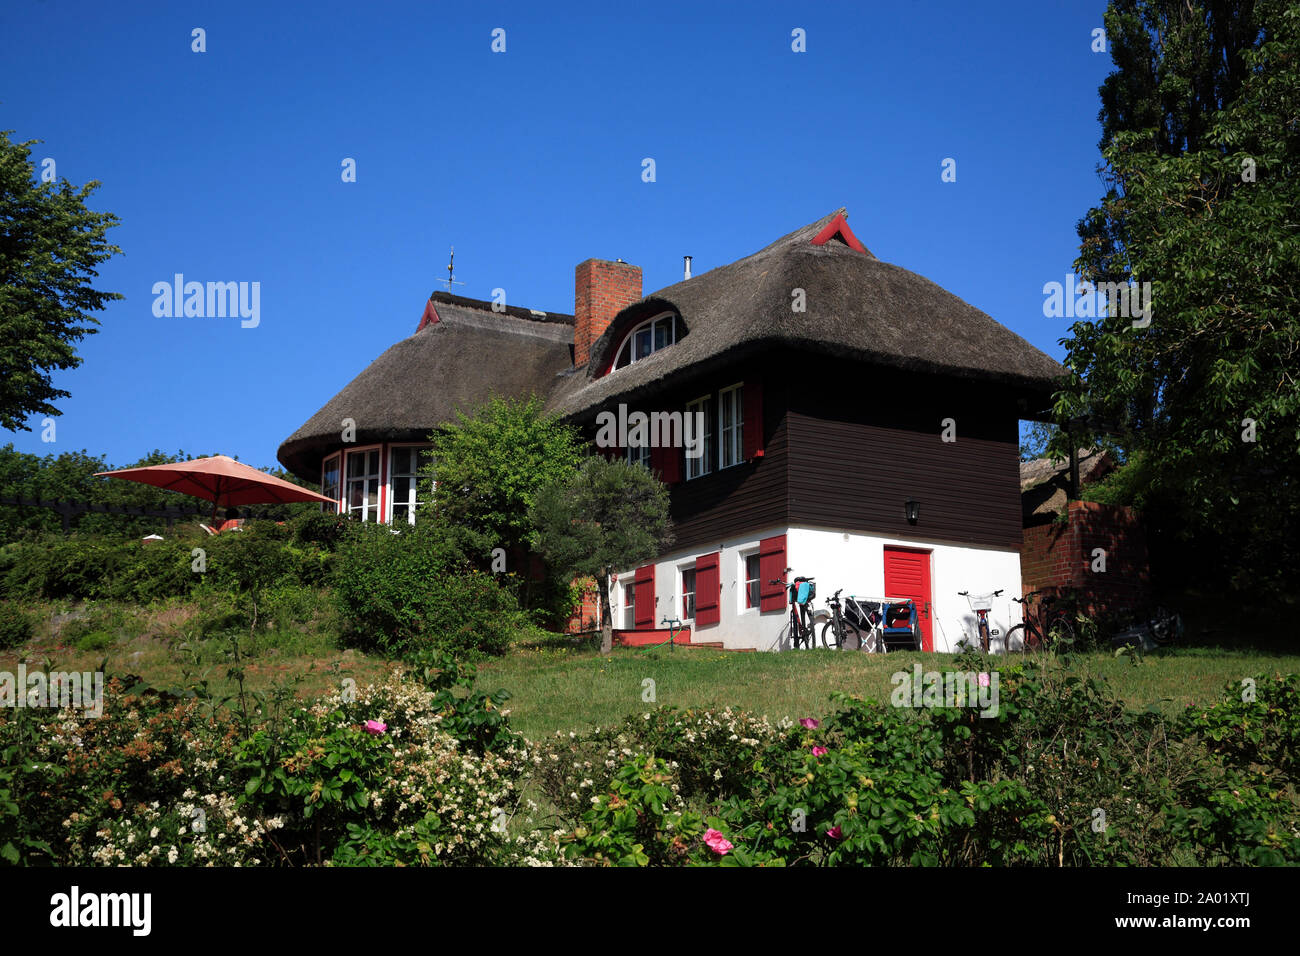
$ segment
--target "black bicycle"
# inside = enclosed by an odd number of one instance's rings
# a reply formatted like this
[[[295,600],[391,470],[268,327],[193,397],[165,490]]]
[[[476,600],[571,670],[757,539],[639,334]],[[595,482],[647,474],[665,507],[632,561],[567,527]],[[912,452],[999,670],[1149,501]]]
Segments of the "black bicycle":
[[[1017,640],[1022,653],[1063,650],[1073,646],[1076,636],[1074,625],[1068,612],[1058,606],[1056,598],[1051,595],[1040,596],[1036,618],[1030,612],[1030,599],[1043,594],[1040,590],[1026,593],[1025,598],[1012,598],[1015,602],[1021,604],[1024,610],[1024,623],[1012,627],[1008,632],[1005,646],[1008,651],[1016,649]]]
[[[886,650],[881,629],[880,606],[872,602],[867,602],[865,607],[859,602],[850,598],[849,614],[845,615],[839,596],[843,589],[839,589],[826,603],[831,609],[831,620],[824,625],[821,632],[823,646],[829,649],[852,650],[861,650],[871,653],[882,653]]]
[[[789,631],[791,647],[810,649],[815,645],[815,634],[811,616],[810,606],[816,592],[814,577],[796,577],[792,581],[772,580],[768,583],[775,585],[780,584],[787,588],[790,607],[790,616]],[[787,576],[792,569],[786,568],[784,572]]]

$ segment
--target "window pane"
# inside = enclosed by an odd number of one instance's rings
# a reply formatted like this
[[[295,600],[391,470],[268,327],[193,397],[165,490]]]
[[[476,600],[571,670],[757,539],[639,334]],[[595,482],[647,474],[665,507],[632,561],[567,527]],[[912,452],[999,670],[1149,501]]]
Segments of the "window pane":
[[[658,350],[663,348],[670,344],[670,337],[671,327],[668,320],[659,320],[654,325],[654,349]]]
[[[636,359],[641,359],[652,353],[652,333],[650,327],[637,332],[635,336],[635,355]]]
[[[615,368],[620,368],[626,366],[631,361],[631,344],[630,340],[622,346],[615,364]]]

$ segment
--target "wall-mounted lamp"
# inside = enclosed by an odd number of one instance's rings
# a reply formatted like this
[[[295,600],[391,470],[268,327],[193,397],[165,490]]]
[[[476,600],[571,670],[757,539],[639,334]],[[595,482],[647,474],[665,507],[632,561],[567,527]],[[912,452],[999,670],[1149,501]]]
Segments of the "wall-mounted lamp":
[[[907,523],[915,525],[919,519],[919,503],[914,499],[910,498],[905,501],[905,512]]]

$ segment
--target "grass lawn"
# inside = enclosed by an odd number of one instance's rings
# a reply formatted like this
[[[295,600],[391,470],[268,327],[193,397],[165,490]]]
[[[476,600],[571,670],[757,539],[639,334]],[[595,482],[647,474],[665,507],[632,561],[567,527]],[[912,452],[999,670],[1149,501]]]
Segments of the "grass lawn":
[[[215,698],[235,694],[238,685],[226,675],[232,665],[231,642],[225,637],[200,638],[191,625],[196,608],[192,603],[174,602],[148,607],[112,605],[114,625],[92,636],[103,640],[70,640],[60,607],[46,603],[38,609],[42,622],[35,637],[22,646],[0,651],[0,671],[16,672],[19,663],[25,663],[28,670],[95,671],[102,668],[107,675],[133,674],[160,688],[179,692],[204,679]],[[258,634],[256,639],[243,632],[239,644],[247,690],[268,692],[279,684],[291,685],[297,697],[307,699],[337,690],[343,677],[350,677],[362,684],[381,678],[390,663],[340,646],[334,636],[326,630]]]
[[[701,707],[730,706],[767,715],[770,719],[820,717],[835,709],[828,696],[837,690],[887,701],[892,690],[891,675],[920,661],[924,671],[952,668],[953,654],[897,653],[882,656],[821,650],[780,653],[738,653],[712,650],[618,649],[607,659],[594,650],[564,646],[518,648],[506,657],[480,665],[479,689],[505,688],[512,696],[507,704],[512,727],[531,739],[618,721],[656,706]],[[1224,685],[1258,673],[1300,672],[1300,655],[1186,646],[1149,655],[1138,665],[1100,653],[1076,656],[1071,666],[1075,673],[1103,677],[1132,709],[1154,707],[1168,714],[1218,698]],[[644,701],[653,685],[654,703]]]
[[[479,689],[509,691],[511,725],[530,739],[617,722],[655,706],[734,707],[766,715],[773,720],[825,715],[835,708],[829,698],[836,690],[887,701],[893,686],[890,676],[919,662],[925,671],[952,668],[953,655],[900,652],[884,656],[821,650],[779,653],[737,653],[706,649],[619,649],[605,659],[592,647],[558,637],[548,643],[517,644],[507,656],[479,664]],[[106,660],[107,673],[133,673],[160,687],[177,690],[204,678],[217,698],[234,694],[237,685],[229,679],[230,641],[225,638],[196,639],[193,604],[172,603],[147,607],[100,608],[104,640],[73,639],[59,607],[44,605],[38,635],[24,646],[0,652],[0,670],[13,672],[21,661],[30,668],[94,671]],[[1177,712],[1192,704],[1218,699],[1225,684],[1259,673],[1300,672],[1300,653],[1265,648],[1237,649],[1210,646],[1211,636],[1202,643],[1149,654],[1139,666],[1101,653],[1075,656],[1071,666],[1077,674],[1103,676],[1131,708]],[[342,677],[352,677],[362,684],[382,677],[390,662],[340,647],[330,622],[319,627],[240,638],[247,689],[265,692],[289,682],[301,699],[336,690]]]

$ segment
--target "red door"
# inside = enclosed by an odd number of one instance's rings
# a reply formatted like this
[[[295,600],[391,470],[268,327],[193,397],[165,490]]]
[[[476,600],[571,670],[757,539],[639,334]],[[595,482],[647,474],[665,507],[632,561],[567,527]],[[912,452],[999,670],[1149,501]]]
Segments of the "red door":
[[[924,651],[933,651],[931,623],[931,552],[927,551],[890,547],[884,547],[884,580],[885,596],[892,598],[908,598],[916,601]]]

